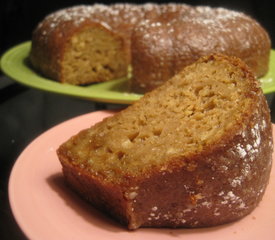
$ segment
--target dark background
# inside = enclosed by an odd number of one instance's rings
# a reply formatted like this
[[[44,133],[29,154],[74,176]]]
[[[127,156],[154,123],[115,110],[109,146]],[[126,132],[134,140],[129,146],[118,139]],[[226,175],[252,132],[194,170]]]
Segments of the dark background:
[[[77,99],[71,97],[58,95],[29,88],[19,85],[10,79],[4,76],[0,70],[0,239],[4,240],[9,239],[26,239],[15,223],[9,208],[7,188],[8,179],[12,165],[22,150],[28,145],[30,141],[49,128],[65,120],[78,115],[100,109],[113,108],[118,108],[123,107],[112,104],[103,104]],[[32,31],[37,24],[46,15],[61,8],[81,4],[91,4],[95,1],[75,1],[71,0],[55,1],[49,0],[45,1],[33,0],[0,0],[0,56],[9,48],[24,41],[30,40]],[[244,12],[258,20],[269,33],[272,40],[272,45],[274,49],[275,33],[275,10],[271,1],[263,0],[254,1],[242,0],[220,1],[216,0],[202,1],[173,1],[196,5],[208,5],[214,7],[225,7],[230,9]],[[269,96],[273,123],[275,104],[271,101],[272,97]],[[109,4],[116,1],[97,1],[97,3],[104,3]],[[147,1],[117,1],[118,2],[128,2],[143,3]],[[149,1],[152,2],[168,2],[166,1]]]
[[[49,0],[45,1],[33,0],[1,0],[0,13],[0,54],[8,48],[16,44],[30,39],[32,30],[36,25],[45,15],[55,10],[65,7],[78,4],[88,4],[96,1],[74,1],[72,0],[61,1],[55,0],[57,1]],[[270,34],[273,41],[275,37],[275,30],[274,26],[275,24],[274,9],[272,1],[268,0],[226,0],[210,0],[206,1],[198,0],[192,1],[172,1],[175,2],[182,2],[193,5],[207,5],[215,7],[225,7],[234,10],[242,11],[257,19],[267,30]],[[97,1],[97,2],[109,4],[116,1]],[[147,1],[118,1],[121,2],[131,2],[142,3]],[[168,2],[166,1],[150,1],[153,2]]]

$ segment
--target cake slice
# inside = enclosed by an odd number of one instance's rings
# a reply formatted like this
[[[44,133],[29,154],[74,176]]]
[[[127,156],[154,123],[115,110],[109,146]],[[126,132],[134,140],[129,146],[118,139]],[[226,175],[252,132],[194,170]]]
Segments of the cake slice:
[[[106,212],[131,229],[142,227],[202,227],[219,225],[239,219],[248,214],[256,207],[262,198],[268,182],[271,168],[273,143],[271,124],[268,106],[259,84],[246,65],[237,58],[218,55],[213,55],[203,58],[186,68],[163,85],[147,94],[128,108],[79,133],[60,146],[57,152],[63,168],[64,176],[69,186],[99,209]]]

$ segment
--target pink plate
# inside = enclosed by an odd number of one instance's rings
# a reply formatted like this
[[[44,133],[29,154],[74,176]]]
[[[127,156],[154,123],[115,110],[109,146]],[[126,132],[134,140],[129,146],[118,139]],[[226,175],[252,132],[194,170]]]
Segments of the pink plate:
[[[156,240],[181,239],[196,240],[201,239],[205,240],[209,239],[238,240],[244,239],[255,240],[261,239],[268,240],[275,239],[275,167],[272,171],[270,183],[262,201],[258,207],[248,216],[237,222],[216,227],[199,229],[156,229],[150,228],[133,231],[129,231],[93,208],[68,189],[64,184],[61,172],[61,166],[56,155],[56,150],[60,144],[79,131],[94,124],[104,118],[113,114],[113,112],[107,111],[100,111],[77,117],[56,126],[46,132],[33,141],[23,152],[19,157],[15,164],[11,173],[9,185],[9,197],[12,210],[17,222],[28,238],[35,240],[59,240],[76,239],[87,240],[95,239],[99,240],[104,239],[130,240],[144,239]]]

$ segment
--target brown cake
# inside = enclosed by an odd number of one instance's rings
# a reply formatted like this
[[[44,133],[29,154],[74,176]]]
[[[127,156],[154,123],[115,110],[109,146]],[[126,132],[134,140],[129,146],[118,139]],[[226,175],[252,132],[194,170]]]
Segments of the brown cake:
[[[219,55],[210,55],[189,66],[161,86],[147,94],[128,108],[77,134],[60,146],[57,152],[63,168],[64,176],[69,186],[98,209],[106,212],[131,229],[142,227],[202,227],[213,226],[234,221],[247,215],[256,207],[262,198],[268,183],[272,161],[272,132],[268,105],[260,87],[254,76],[243,62],[236,58]]]
[[[193,62],[202,56],[212,53],[222,53],[239,57],[245,61],[258,77],[264,75],[268,69],[270,45],[270,40],[267,33],[256,21],[241,13],[220,8],[194,7],[183,4],[165,4],[161,5],[148,3],[143,5],[125,4],[104,5],[100,4],[77,6],[60,10],[49,15],[38,25],[33,34],[30,58],[33,67],[47,77],[62,82],[78,85],[111,80],[126,76],[129,64],[132,64],[133,72],[133,78],[131,82],[131,90],[137,92],[146,92],[161,84],[187,65]]]
[[[181,14],[176,13],[167,15],[165,8],[164,13],[153,19],[144,20],[133,29],[132,40],[132,58],[133,76],[131,89],[135,92],[143,93],[151,90],[158,86],[170,78],[178,72],[184,67],[192,63],[202,56],[206,56],[213,53],[221,53],[226,55],[239,57],[253,70],[257,77],[263,76],[268,70],[269,54],[271,45],[268,34],[265,31],[258,23],[249,17],[243,14],[221,8],[197,7],[191,9],[187,9]]]

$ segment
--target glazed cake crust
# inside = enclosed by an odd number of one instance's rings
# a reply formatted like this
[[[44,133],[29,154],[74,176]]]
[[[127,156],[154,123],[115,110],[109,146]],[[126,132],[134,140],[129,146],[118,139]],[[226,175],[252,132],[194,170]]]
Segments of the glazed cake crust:
[[[236,115],[231,121],[222,123],[225,129],[220,136],[219,129],[211,143],[204,142],[208,137],[204,131],[197,135],[201,139],[193,149],[189,140],[177,151],[177,142],[189,137],[187,131],[177,136],[177,128],[161,133],[150,124],[149,117],[153,110],[147,109],[147,121],[139,123],[139,136],[129,135],[133,144],[123,140],[124,118],[131,119],[131,115],[141,114],[140,106],[146,107],[152,98],[160,104],[166,104],[160,101],[159,96],[169,95],[177,97],[176,91],[181,91],[174,84],[183,84],[179,78],[188,78],[189,74],[194,74],[193,65],[186,68],[183,72],[155,90],[147,94],[139,101],[112,117],[104,120],[93,127],[82,131],[58,148],[58,155],[63,168],[64,177],[72,188],[95,206],[111,215],[130,229],[136,229],[140,227],[201,227],[214,226],[238,220],[251,212],[259,203],[262,198],[268,183],[272,162],[273,143],[272,138],[272,128],[268,106],[264,96],[255,78],[244,64],[238,59],[221,56],[212,56],[202,59],[197,63],[201,70],[208,71],[203,67],[210,62],[222,62],[220,67],[229,66],[228,76],[241,74],[243,81],[248,81],[244,95],[243,103],[235,103],[240,107],[241,115]],[[158,162],[163,155],[157,156],[161,148],[153,155],[153,148],[159,148],[162,134],[172,134],[173,138],[163,146],[165,152],[163,160]],[[178,115],[177,110],[181,107],[174,103],[167,108],[172,109],[174,119]],[[153,128],[154,136],[145,138],[144,133],[151,131],[148,127]],[[131,147],[136,147],[134,155],[126,151]],[[188,119],[178,122],[178,126],[188,124]],[[101,145],[105,152],[104,158],[100,157]],[[204,126],[205,117],[197,122]],[[118,157],[117,162],[109,160],[114,156]],[[239,70],[238,74],[232,71],[237,66]],[[214,73],[210,69],[205,78]],[[215,110],[208,103],[208,111]],[[152,156],[150,162],[145,160],[147,156]],[[205,92],[207,96],[213,97],[211,92]],[[172,124],[171,120],[167,119],[166,125]],[[103,162],[108,162],[105,167],[100,166]],[[163,118],[163,115],[154,117],[155,119]],[[119,133],[121,137],[115,137],[114,133]],[[155,138],[159,140],[150,146]],[[144,150],[142,156],[137,152]],[[94,161],[99,161],[98,165],[94,165]],[[130,154],[129,162],[125,161]],[[189,105],[182,102],[183,107]],[[191,114],[187,108],[186,113]],[[233,88],[235,92],[240,90]],[[217,96],[222,93],[216,92]],[[200,118],[198,114],[195,119]],[[232,120],[234,124],[230,125]],[[201,87],[197,88],[202,91]]]

